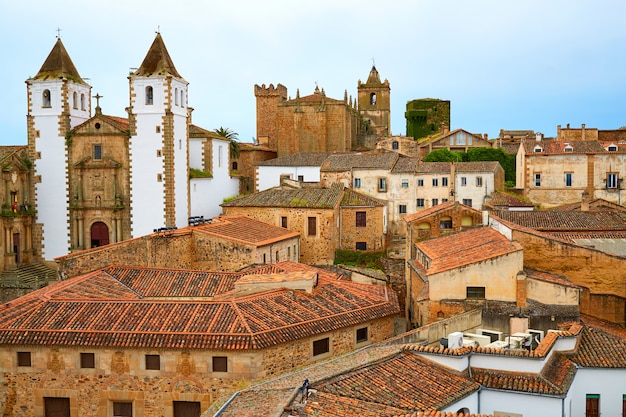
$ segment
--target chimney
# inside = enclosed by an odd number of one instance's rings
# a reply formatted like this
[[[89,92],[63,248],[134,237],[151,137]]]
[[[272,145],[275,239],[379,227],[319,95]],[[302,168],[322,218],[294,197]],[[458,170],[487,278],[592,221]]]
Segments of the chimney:
[[[585,140],[585,125],[584,122],[581,126],[581,140]]]
[[[486,132],[483,136],[484,140],[488,140],[488,135]]]
[[[561,136],[561,125],[557,125],[557,140],[559,140]]]
[[[544,135],[540,132],[537,132],[536,135],[536,141],[539,142],[542,140],[543,136]]]
[[[590,211],[589,210],[589,204],[590,202],[589,195],[588,191],[584,190],[582,194],[581,209],[581,211],[586,212]]]
[[[443,134],[445,134],[449,133],[449,126],[445,125],[442,126],[443,130]]]

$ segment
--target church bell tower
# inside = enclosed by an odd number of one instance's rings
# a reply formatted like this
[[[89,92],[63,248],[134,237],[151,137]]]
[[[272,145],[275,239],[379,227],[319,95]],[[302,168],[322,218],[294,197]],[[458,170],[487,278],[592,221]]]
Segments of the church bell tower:
[[[388,79],[381,83],[379,74],[375,66],[372,66],[366,83],[362,83],[359,79],[357,88],[358,92],[358,110],[366,124],[366,135],[374,135],[378,137],[388,137],[391,135],[390,118],[390,87]]]

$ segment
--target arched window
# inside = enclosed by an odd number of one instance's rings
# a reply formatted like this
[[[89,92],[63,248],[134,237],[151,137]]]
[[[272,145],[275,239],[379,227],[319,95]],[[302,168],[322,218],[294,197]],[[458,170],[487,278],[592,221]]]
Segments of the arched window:
[[[181,88],[180,95],[180,105],[183,107],[185,107],[185,103],[184,92]]]
[[[238,163],[235,161],[233,161],[231,165],[231,169],[234,171],[236,171],[238,168]]]
[[[77,92],[73,92],[73,109],[78,109],[78,94]]]
[[[86,110],[85,94],[81,94],[80,100],[81,102],[81,110]]]
[[[371,105],[375,105],[376,103],[376,93],[372,93],[374,92],[370,93],[370,103]]]
[[[397,141],[393,141],[392,144],[392,149],[397,150],[399,149],[399,142]]]
[[[147,86],[145,90],[145,104],[148,105],[152,105],[153,103],[153,87],[151,86]]]
[[[47,89],[43,91],[42,96],[42,107],[51,107],[51,95],[50,90]]]
[[[178,106],[179,104],[179,99],[178,88],[176,88],[175,91],[174,95],[175,101],[175,105]]]

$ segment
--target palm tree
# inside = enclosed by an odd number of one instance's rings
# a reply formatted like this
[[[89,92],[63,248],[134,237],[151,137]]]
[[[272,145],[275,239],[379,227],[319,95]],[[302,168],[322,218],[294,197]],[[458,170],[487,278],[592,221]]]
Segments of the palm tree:
[[[240,155],[238,134],[230,129],[228,128],[220,127],[215,129],[215,133],[220,136],[229,140],[230,141],[229,154],[231,159],[238,159]]]

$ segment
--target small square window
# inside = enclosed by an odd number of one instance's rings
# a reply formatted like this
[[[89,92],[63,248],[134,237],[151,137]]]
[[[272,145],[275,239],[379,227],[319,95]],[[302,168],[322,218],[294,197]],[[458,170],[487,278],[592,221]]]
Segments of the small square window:
[[[17,365],[20,367],[30,367],[32,366],[31,361],[31,352],[17,352]]]
[[[162,151],[161,149],[157,149],[156,153],[157,155],[157,157],[162,157]]]
[[[324,354],[329,352],[329,339],[327,336],[326,338],[314,341],[313,344],[313,356],[316,356]]]
[[[281,227],[286,228],[287,228],[288,223],[287,218],[287,216],[281,216]]]
[[[432,201],[432,206],[437,206],[439,204],[439,200],[437,198],[433,198]]]
[[[484,299],[485,297],[485,287],[466,287],[466,296],[467,298],[476,299]]]
[[[119,402],[115,401],[117,402],[113,402],[113,417],[131,417],[133,416],[132,411],[132,402]]]
[[[359,178],[355,178],[354,181],[354,188],[360,188],[361,186],[361,179]]]
[[[407,212],[407,206],[405,205],[399,205],[399,214],[406,214]]]
[[[148,354],[146,355],[145,356],[145,362],[146,370],[160,370],[160,355],[156,354]]]
[[[432,181],[432,186],[434,187],[438,186],[438,178],[433,178]]]
[[[381,192],[385,192],[387,191],[386,178],[379,178],[378,181],[378,191]]]
[[[467,178],[465,177],[461,177],[461,186],[466,186],[467,184]]]
[[[356,342],[358,343],[362,343],[368,341],[368,329],[367,327],[363,327],[356,330]]]
[[[101,160],[102,158],[102,146],[100,145],[94,145],[93,148],[93,156],[94,160]]]
[[[442,177],[442,186],[448,186],[448,177]]]
[[[367,243],[365,242],[356,242],[356,250],[363,250],[363,251],[367,250]]]
[[[422,179],[418,179],[417,182],[418,187],[423,187],[424,185],[424,180]]]
[[[401,183],[402,188],[408,188],[409,184],[409,183],[408,179],[403,179],[402,178]]]
[[[483,183],[482,181],[482,177],[476,177],[476,185],[477,187],[481,187]]]
[[[419,207],[424,207],[425,205],[425,199],[421,198],[420,198],[416,200],[416,206]]]
[[[472,207],[472,199],[463,199],[462,202],[463,205],[470,207]]]
[[[81,353],[80,356],[80,367],[83,368],[95,368],[95,354],[93,353]]]
[[[158,173],[157,176],[157,182],[162,182],[163,180],[163,175],[160,173]]]
[[[224,356],[213,356],[212,359],[212,366],[213,372],[228,372],[228,358]]]

